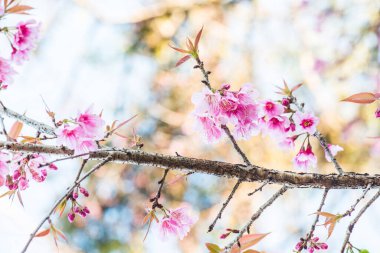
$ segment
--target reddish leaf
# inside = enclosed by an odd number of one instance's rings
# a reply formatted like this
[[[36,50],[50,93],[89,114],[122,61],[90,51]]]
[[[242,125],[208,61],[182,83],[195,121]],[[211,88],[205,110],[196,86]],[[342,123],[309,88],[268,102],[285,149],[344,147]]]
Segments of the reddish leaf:
[[[198,45],[203,31],[203,25],[200,31],[199,31],[196,37],[195,42],[195,50],[197,53],[198,49]]]
[[[183,57],[176,63],[175,67],[178,67],[179,66],[191,58],[191,55],[187,55]]]
[[[23,127],[23,123],[19,121],[16,121],[12,126],[8,134],[8,135],[11,139],[16,140],[19,136]]]
[[[188,37],[187,40],[187,46],[190,51],[190,53],[195,52],[195,48],[193,43],[192,42]]]
[[[232,247],[230,253],[239,253],[243,250],[247,249],[255,245],[268,235],[270,233],[265,233],[267,234],[252,234],[246,235],[242,237],[239,239],[240,247],[236,244]]]
[[[30,136],[19,136],[24,139],[20,142],[23,143],[27,143],[42,144],[41,139],[39,138],[34,137]]]
[[[290,93],[292,93],[296,90],[300,88],[303,84],[304,83],[301,83],[297,85],[290,90]]]
[[[50,228],[46,229],[36,234],[35,237],[43,237],[49,234],[50,232]]]
[[[169,44],[170,47],[175,50],[182,53],[190,54],[192,52],[190,51],[179,48],[175,48],[177,47],[172,46]]]
[[[29,6],[25,5],[17,5],[15,6],[10,8],[6,10],[6,13],[21,14],[27,14],[27,11],[34,9],[33,8]]]
[[[69,241],[67,239],[63,232],[58,229],[52,225],[51,228],[53,231],[53,233],[57,235],[67,242]]]
[[[254,250],[250,249],[243,252],[244,253],[259,253],[261,252]]]
[[[378,99],[379,98],[377,94],[372,93],[368,92],[364,92],[362,93],[358,93],[344,99],[342,101],[355,103],[364,104],[368,104],[372,103]]]
[[[221,252],[221,249],[218,245],[210,243],[206,243],[206,247],[207,247],[210,253],[217,253]]]

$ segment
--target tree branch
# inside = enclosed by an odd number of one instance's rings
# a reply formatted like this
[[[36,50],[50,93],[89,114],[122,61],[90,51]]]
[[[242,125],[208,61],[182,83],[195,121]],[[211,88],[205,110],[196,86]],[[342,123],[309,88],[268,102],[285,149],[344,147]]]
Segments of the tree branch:
[[[315,219],[312,225],[309,233],[307,234],[306,243],[312,238],[316,225],[319,220],[320,215],[318,214],[317,214]],[[321,212],[325,202],[329,189],[327,187],[324,191],[324,193],[319,207],[317,211],[317,212]]]
[[[367,203],[359,212],[357,216],[353,219],[347,229],[346,235],[341,251],[341,253],[344,253],[344,251],[347,245],[347,243],[349,243],[350,236],[356,224],[365,211],[373,204],[380,195],[380,189]]]
[[[221,209],[220,210],[214,220],[211,224],[208,229],[208,232],[211,232],[216,224],[217,220],[222,218],[222,214],[224,210],[227,206],[230,201],[233,197],[238,188],[242,182],[242,181],[240,178],[233,188],[229,195],[227,199],[223,204]]]
[[[37,121],[26,116],[13,111],[10,109],[6,108],[2,102],[0,100],[0,113],[1,115],[5,115],[8,117],[16,119],[23,122],[28,125],[34,128],[40,132],[56,136],[54,128],[43,123]]]
[[[237,236],[229,245],[224,248],[224,252],[228,252],[228,250],[232,248],[235,244],[237,244],[239,240],[243,235],[245,232],[249,232],[250,227],[253,223],[253,222],[259,218],[265,209],[271,205],[272,205],[275,200],[286,192],[289,187],[285,186],[283,186],[280,190],[273,195],[269,200],[260,207],[258,211],[254,213],[249,222],[242,228]]]
[[[335,174],[299,173],[288,171],[284,171],[284,169],[274,170],[254,165],[248,166],[240,164],[233,164],[225,162],[216,161],[178,156],[170,156],[161,154],[144,152],[140,150],[122,149],[110,149],[102,150],[91,152],[90,159],[104,159],[111,155],[114,161],[135,164],[178,170],[183,170],[189,172],[204,173],[222,177],[241,179],[244,182],[266,182],[278,184],[285,184],[291,187],[304,188],[357,189],[364,189],[371,183],[373,188],[380,188],[380,174],[371,175],[356,173],[345,173],[341,175]],[[0,148],[4,148],[10,150],[31,153],[39,153],[61,155],[73,155],[73,151],[63,147],[33,144],[25,144],[0,141]]]
[[[30,244],[35,237],[37,233],[38,232],[45,222],[49,220],[51,216],[55,211],[58,206],[64,199],[68,197],[75,188],[80,185],[80,183],[97,170],[103,166],[107,163],[113,159],[109,157],[99,163],[83,176],[82,178],[75,180],[74,184],[66,191],[65,195],[60,198],[54,205],[51,209],[48,214],[39,224],[30,236],[30,237],[26,244],[22,250],[21,253],[25,253],[27,250]],[[83,162],[80,170],[81,172],[83,167],[85,163],[86,162]]]

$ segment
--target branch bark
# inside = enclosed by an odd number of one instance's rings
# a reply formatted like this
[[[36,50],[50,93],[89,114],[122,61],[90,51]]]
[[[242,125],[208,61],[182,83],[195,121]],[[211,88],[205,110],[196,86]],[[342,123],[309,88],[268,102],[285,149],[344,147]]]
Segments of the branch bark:
[[[335,174],[299,173],[288,171],[269,169],[255,165],[249,166],[224,162],[178,156],[170,156],[161,154],[144,152],[139,150],[121,149],[109,149],[95,151],[90,154],[90,159],[104,159],[111,155],[113,161],[122,162],[132,164],[146,165],[168,169],[183,170],[190,172],[203,173],[214,175],[219,177],[223,177],[239,179],[243,182],[266,182],[278,184],[284,184],[291,187],[304,188],[357,189],[365,189],[371,183],[373,188],[380,188],[380,174],[373,175],[354,173],[345,173],[341,175]],[[0,141],[0,148],[31,153],[39,153],[61,155],[73,155],[73,151],[63,147],[33,144],[24,144]]]

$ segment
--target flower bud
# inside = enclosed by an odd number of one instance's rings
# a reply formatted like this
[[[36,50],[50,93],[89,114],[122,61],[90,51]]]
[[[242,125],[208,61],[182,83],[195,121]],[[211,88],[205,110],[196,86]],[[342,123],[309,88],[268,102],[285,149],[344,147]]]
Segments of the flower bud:
[[[68,218],[68,220],[71,224],[73,222],[75,218],[75,214],[71,212],[69,212],[67,216]]]
[[[86,197],[89,197],[89,193],[88,192],[85,188],[81,187],[79,187],[80,192]]]

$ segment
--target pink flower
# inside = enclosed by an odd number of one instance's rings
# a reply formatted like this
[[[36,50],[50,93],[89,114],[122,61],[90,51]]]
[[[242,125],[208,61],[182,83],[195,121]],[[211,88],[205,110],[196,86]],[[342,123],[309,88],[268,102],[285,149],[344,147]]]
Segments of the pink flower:
[[[281,105],[274,102],[270,100],[267,100],[263,102],[263,112],[264,112],[266,116],[271,117],[269,118],[277,116],[283,113],[284,113],[284,107]]]
[[[298,154],[296,156],[293,160],[294,166],[298,169],[302,170],[306,170],[310,167],[315,168],[317,164],[317,159],[312,150],[311,146],[308,146],[306,150],[302,147]]]
[[[293,118],[296,125],[300,132],[306,132],[312,135],[313,134],[316,132],[316,127],[319,121],[320,120],[311,113],[303,113],[298,111],[294,114]]]
[[[221,89],[215,93],[205,88],[200,92],[193,95],[192,101],[195,105],[194,115],[201,124],[203,129],[206,134],[208,141],[218,140],[222,136],[221,126],[229,124],[233,125],[234,129],[232,133],[237,139],[246,139],[251,136],[258,133],[258,125],[257,123],[259,111],[259,107],[256,101],[257,93],[250,85],[244,85],[239,91],[235,92],[229,91],[230,85],[223,85]]]
[[[27,189],[29,185],[28,186],[28,181],[25,177],[21,177],[18,181],[18,189],[23,190]]]
[[[82,128],[86,134],[86,135],[91,137],[93,138],[100,139],[104,137],[104,133],[103,128],[105,124],[104,120],[99,116],[93,113],[92,112],[92,108],[90,107],[83,113],[79,114],[76,120]]]
[[[169,234],[173,235],[178,236],[181,240],[187,235],[190,230],[190,227],[195,223],[195,219],[189,216],[186,212],[187,207],[182,207],[169,211],[169,216],[162,219],[160,223],[160,228],[161,234],[165,239]]]
[[[67,124],[62,127],[58,129],[56,133],[58,138],[57,139],[58,145],[63,145],[71,149],[76,149],[78,145],[79,141],[79,139],[84,137],[84,133],[83,129],[79,126],[72,126]]]
[[[0,88],[5,89],[13,80],[12,75],[14,75],[16,73],[8,61],[8,60],[5,59],[0,57]]]
[[[380,108],[378,108],[375,113],[376,118],[380,118]]]
[[[18,49],[12,46],[12,49],[11,60],[17,64],[21,64],[25,61],[29,59],[29,57],[30,49],[26,48],[27,49]]]
[[[278,137],[284,137],[286,133],[289,128],[290,124],[290,122],[288,118],[283,116],[274,116],[267,121],[267,130],[270,134],[274,134]]]
[[[9,173],[9,167],[7,163],[9,162],[10,158],[10,154],[3,151],[0,151],[0,187],[4,185],[6,180],[6,177]]]
[[[74,155],[78,155],[85,154],[98,149],[98,147],[97,142],[90,138],[80,138],[77,143],[76,147],[74,149]],[[85,159],[86,159],[90,156],[88,155],[82,157]]]
[[[200,116],[196,117],[202,129],[205,134],[208,141],[211,142],[218,140],[222,135],[222,131],[221,127],[216,125],[214,121],[208,117],[205,117]]]
[[[32,158],[30,158],[27,164],[27,168],[28,168],[30,173],[31,173],[33,179],[38,182],[42,182],[46,179],[47,175],[47,172],[45,168],[40,166],[46,162],[46,161],[45,157],[39,154],[34,154],[33,153]]]
[[[15,35],[14,34],[13,46],[19,50],[32,49],[34,49],[38,38],[39,29],[40,25],[34,20],[30,20],[26,22],[22,22],[18,23],[17,27],[17,31]]]
[[[328,148],[330,151],[333,157],[335,157],[338,152],[343,151],[343,148],[338,145],[336,145],[328,144]],[[325,149],[325,157],[328,162],[332,162],[332,160],[328,153],[327,153]]]

